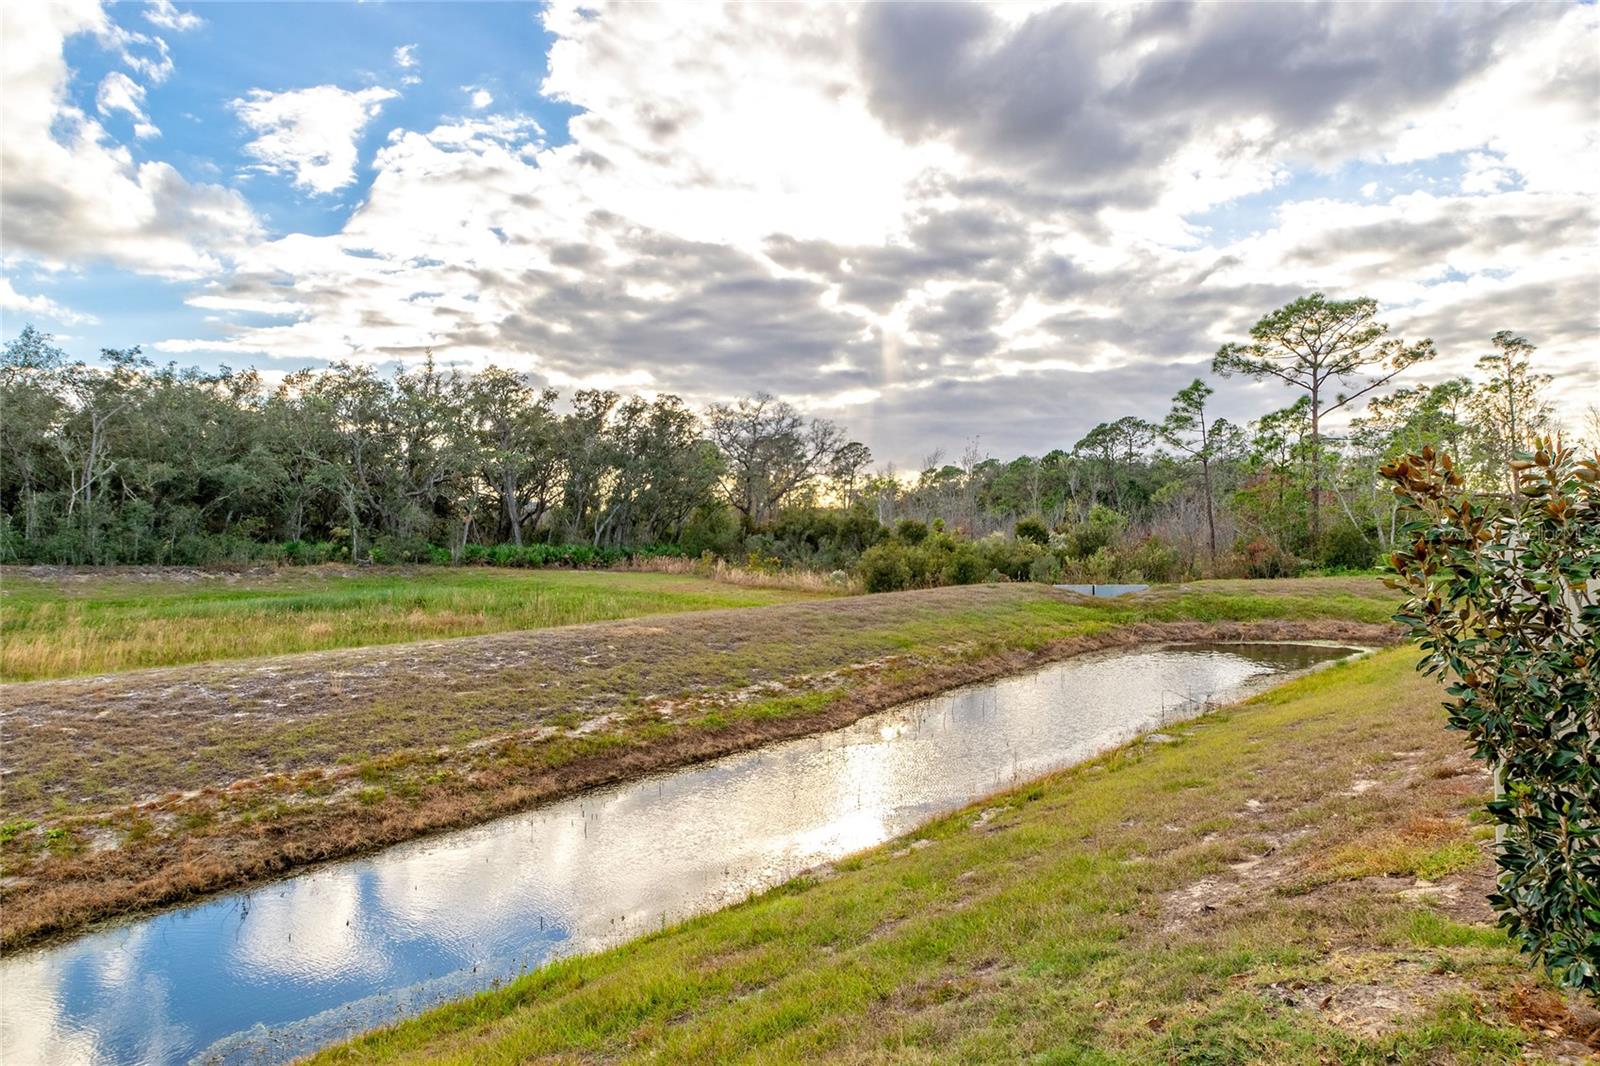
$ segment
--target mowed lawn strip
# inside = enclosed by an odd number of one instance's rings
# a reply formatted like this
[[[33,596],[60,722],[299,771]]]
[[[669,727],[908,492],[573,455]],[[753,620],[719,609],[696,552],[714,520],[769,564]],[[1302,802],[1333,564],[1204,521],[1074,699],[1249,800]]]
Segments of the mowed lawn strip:
[[[630,1061],[717,1062],[1504,1062],[1583,1053],[1581,1011],[1532,973],[1493,924],[1481,897],[1492,879],[1479,812],[1490,782],[1443,727],[1438,685],[1413,673],[1416,651],[1403,647],[1326,670],[1184,727],[1173,745],[1133,744],[1091,763],[986,800],[912,834],[925,848],[900,839],[739,905],[595,956],[559,961],[509,985],[322,1053],[313,1062],[472,1063]]]
[[[420,567],[361,568],[327,566],[236,573],[198,570],[71,570],[56,573],[8,567],[0,571],[0,679],[15,682],[161,666],[539,628],[673,612],[794,602],[817,595],[783,589],[744,587],[691,576],[636,572]]]
[[[1370,578],[1287,582],[1202,583],[1117,601],[1090,601],[1030,585],[975,586],[636,620],[0,687],[5,785],[0,833],[0,941],[10,946],[102,917],[259,880],[305,863],[352,855],[432,831],[466,825],[580,789],[840,725],[895,703],[1099,647],[1160,640],[1330,638],[1379,642],[1392,638],[1393,596]]]

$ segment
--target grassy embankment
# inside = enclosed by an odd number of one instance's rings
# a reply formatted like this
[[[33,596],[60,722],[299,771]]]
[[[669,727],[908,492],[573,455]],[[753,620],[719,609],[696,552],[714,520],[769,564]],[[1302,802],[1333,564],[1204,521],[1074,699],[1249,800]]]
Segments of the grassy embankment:
[[[1442,726],[1438,686],[1412,672],[1415,650],[1400,647],[1305,678],[1185,727],[1170,746],[1133,744],[1089,764],[1022,787],[748,902],[595,956],[558,962],[510,985],[323,1053],[314,1062],[474,1063],[630,1061],[755,1062],[1326,1063],[1580,1061],[1600,1045],[1593,1010],[1560,996],[1518,957],[1482,902],[1493,876],[1480,811],[1491,783]]]
[[[247,572],[116,569],[40,576],[18,567],[0,571],[0,680],[21,681],[179,664],[540,628],[663,613],[796,602],[814,594],[774,588],[749,588],[680,574],[477,568],[355,568],[333,566]]]
[[[1027,585],[978,586],[721,611],[254,660],[182,666],[105,677],[0,686],[5,787],[0,805],[0,942],[9,946],[101,918],[269,877],[301,864],[358,853],[434,830],[467,825],[575,790],[839,725],[898,702],[1097,647],[1167,639],[1331,637],[1382,641],[1395,600],[1367,578],[1310,581],[1198,583],[1116,601],[1088,601]]]

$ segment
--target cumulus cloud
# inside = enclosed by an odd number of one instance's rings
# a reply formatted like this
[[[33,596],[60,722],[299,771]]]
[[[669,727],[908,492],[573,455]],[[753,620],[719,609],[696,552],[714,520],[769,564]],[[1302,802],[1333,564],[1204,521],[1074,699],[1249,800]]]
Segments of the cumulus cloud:
[[[92,0],[67,0],[58,4],[7,4],[0,45],[7,82],[0,100],[0,211],[3,215],[6,259],[30,259],[51,267],[100,260],[143,272],[178,277],[209,275],[223,268],[228,253],[256,234],[256,224],[249,206],[237,193],[216,185],[190,183],[170,164],[157,161],[138,162],[98,122],[72,103],[67,91],[70,72],[62,54],[67,38],[85,33],[152,81],[171,67],[163,41],[120,30]],[[114,85],[107,107],[139,106],[143,96],[124,87],[119,101]]]
[[[108,116],[115,112],[125,113],[133,120],[135,136],[142,139],[159,135],[159,131],[150,121],[144,109],[145,89],[122,72],[113,70],[102,79],[96,94],[96,109],[103,116]]]
[[[9,278],[0,274],[0,310],[45,318],[69,325],[97,322],[94,316],[78,312],[62,305],[50,298],[41,294],[31,296],[17,292]]]
[[[152,24],[165,29],[177,32],[184,32],[200,27],[205,21],[193,13],[178,10],[171,0],[150,0],[143,12],[143,17]]]
[[[1410,118],[1423,109],[1458,112],[1456,95],[1501,65],[1503,42],[1537,32],[1542,45],[1560,19],[1557,9],[1412,4],[1386,13],[1356,5],[1172,4],[1113,12],[1091,5],[1060,5],[1017,18],[1012,11],[962,4],[904,3],[866,7],[855,37],[870,105],[887,127],[912,143],[938,139],[959,145],[973,159],[1026,180],[1090,193],[1102,204],[1137,208],[1161,202],[1194,211],[1278,184],[1285,163],[1322,165],[1365,155],[1410,133]],[[1477,129],[1462,147],[1482,142],[1494,126],[1465,119]]]
[[[110,18],[97,3],[84,0],[63,0],[57,5],[37,5],[50,9],[42,13],[48,18],[60,18],[74,24],[87,19],[86,28],[96,36],[102,46],[117,53],[125,66],[152,84],[162,83],[171,75],[175,67],[165,38],[129,30]]]
[[[266,171],[291,174],[294,185],[317,194],[333,193],[355,181],[359,137],[386,101],[399,95],[393,90],[377,86],[349,91],[330,84],[310,88],[281,92],[255,89],[231,103],[241,121],[258,135],[244,147],[247,153],[259,160]]]
[[[419,64],[416,54],[417,45],[413,43],[396,47],[392,54],[393,63],[401,72],[401,83],[408,86],[420,83],[421,79],[417,71]]]
[[[904,462],[972,435],[999,453],[1069,446],[1095,422],[1130,412],[1151,416],[1262,313],[1312,289],[1376,296],[1399,333],[1434,336],[1445,356],[1417,379],[1463,370],[1500,327],[1526,332],[1569,397],[1599,383],[1600,300],[1594,286],[1600,127],[1600,12],[1586,7],[1151,4],[1139,7],[912,4],[793,8],[777,23],[759,6],[624,7],[576,1],[551,4],[541,15],[554,39],[543,93],[575,108],[563,142],[470,84],[465,117],[394,130],[371,157],[372,184],[335,233],[252,237],[206,275],[189,302],[222,317],[224,339],[168,337],[161,349],[303,363],[340,356],[384,362],[433,350],[460,365],[510,364],[548,383],[677,392],[699,402],[766,387],[844,421],[882,457]],[[234,105],[252,133],[251,155],[313,193],[332,193],[353,183],[364,133],[393,90],[252,91]],[[1247,418],[1290,399],[1267,386],[1238,383],[1218,392],[1223,414]],[[416,70],[415,45],[394,52],[400,72]]]

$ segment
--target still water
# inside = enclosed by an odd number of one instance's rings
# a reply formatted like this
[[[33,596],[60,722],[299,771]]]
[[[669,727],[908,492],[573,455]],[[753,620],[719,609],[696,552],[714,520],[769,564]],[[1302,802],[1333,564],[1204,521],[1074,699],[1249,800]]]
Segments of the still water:
[[[1352,649],[1305,644],[1169,646],[1083,656],[1025,675],[955,691],[864,718],[852,726],[589,793],[474,828],[398,846],[367,859],[333,864],[252,890],[94,931],[78,939],[0,960],[0,1061],[12,1066],[53,1063],[251,1063],[284,1061],[361,1030],[490,986],[559,956],[599,949],[688,915],[730,904],[822,863],[891,838],[997,789],[1076,762],[1213,701],[1237,699],[1296,671],[1352,654]]]

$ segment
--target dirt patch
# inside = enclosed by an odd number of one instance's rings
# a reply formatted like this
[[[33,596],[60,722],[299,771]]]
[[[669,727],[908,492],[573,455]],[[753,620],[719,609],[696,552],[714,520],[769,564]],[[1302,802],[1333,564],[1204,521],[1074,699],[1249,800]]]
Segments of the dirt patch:
[[[1264,994],[1271,1000],[1296,1010],[1315,1013],[1320,1020],[1354,1036],[1369,1039],[1379,1038],[1400,1030],[1430,1011],[1438,1001],[1448,995],[1462,993],[1468,987],[1458,979],[1429,974],[1413,964],[1402,963],[1385,969],[1396,983],[1322,983],[1296,982],[1286,986],[1269,985]]]
[[[1284,848],[1304,834],[1300,830],[1264,836],[1265,850],[1246,858],[1226,864],[1226,872],[1206,877],[1162,895],[1159,901],[1160,927],[1164,933],[1171,934],[1203,922],[1209,916],[1228,909],[1241,909],[1253,906],[1261,897],[1292,877],[1299,868],[1299,862],[1285,853]]]
[[[1401,897],[1425,903],[1455,921],[1467,924],[1494,925],[1496,916],[1487,899],[1496,888],[1496,867],[1487,861],[1437,881],[1418,879],[1397,890]]]
[[[1525,982],[1509,990],[1502,998],[1501,1007],[1523,1028],[1540,1034],[1546,1040],[1541,1052],[1551,1059],[1564,1062],[1592,1062],[1600,1057],[1600,1007],[1576,994],[1566,995]]]
[[[1303,787],[1296,793],[1247,797],[1233,815],[1233,828],[1201,837],[1200,845],[1218,845],[1248,830],[1256,844],[1251,855],[1232,855],[1223,870],[1166,892],[1159,898],[1160,927],[1169,934],[1203,924],[1211,915],[1236,916],[1259,904],[1264,895],[1277,893],[1312,898],[1312,904],[1337,909],[1378,896],[1399,899],[1433,910],[1454,921],[1472,925],[1493,925],[1495,916],[1487,901],[1496,880],[1490,848],[1465,817],[1489,782],[1487,774],[1448,743],[1443,733],[1436,748],[1394,752],[1389,760],[1352,762],[1347,779],[1341,782],[1330,766],[1317,787]],[[1315,847],[1293,845],[1312,833],[1315,826]]]
[[[1536,1053],[1541,1061],[1568,1063],[1593,1062],[1600,1047],[1600,1011],[1577,995],[1566,995],[1526,980],[1500,992],[1497,999],[1462,975],[1442,973],[1417,959],[1375,952],[1355,952],[1329,960],[1335,976],[1325,981],[1294,981],[1265,985],[1260,992],[1269,1003],[1316,1016],[1321,1021],[1360,1039],[1378,1039],[1406,1029],[1435,1010],[1445,1000],[1473,1003],[1477,1011],[1497,1014],[1528,1033],[1531,1039],[1527,1051]]]
[[[970,828],[976,831],[985,831],[992,832],[1001,827],[990,825],[995,818],[1013,809],[1008,805],[985,808],[970,824]]]

